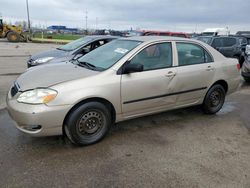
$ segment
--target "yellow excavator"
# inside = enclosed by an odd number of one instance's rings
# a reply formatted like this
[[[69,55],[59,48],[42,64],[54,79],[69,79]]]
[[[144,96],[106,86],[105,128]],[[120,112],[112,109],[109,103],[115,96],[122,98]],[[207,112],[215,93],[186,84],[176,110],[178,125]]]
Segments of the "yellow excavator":
[[[6,38],[9,40],[7,41],[14,42],[26,42],[28,38],[28,35],[24,33],[23,34],[23,30],[21,26],[17,26],[13,25],[4,24],[2,19],[0,17],[0,38]]]

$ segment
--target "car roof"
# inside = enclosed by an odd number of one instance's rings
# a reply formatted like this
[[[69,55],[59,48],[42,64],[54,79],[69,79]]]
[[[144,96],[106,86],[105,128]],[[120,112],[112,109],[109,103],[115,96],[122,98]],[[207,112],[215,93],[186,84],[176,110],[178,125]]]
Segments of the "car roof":
[[[197,38],[213,38],[213,36],[197,36]]]
[[[123,40],[131,40],[145,42],[163,41],[190,41],[194,41],[194,42],[198,40],[195,40],[187,38],[178,37],[166,36],[132,36],[134,37],[122,38],[120,39]]]

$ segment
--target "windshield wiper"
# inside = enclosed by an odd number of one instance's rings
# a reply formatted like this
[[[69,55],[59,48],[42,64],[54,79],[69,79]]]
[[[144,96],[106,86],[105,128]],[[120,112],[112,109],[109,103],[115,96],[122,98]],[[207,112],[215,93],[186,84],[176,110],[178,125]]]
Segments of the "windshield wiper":
[[[87,66],[89,68],[93,70],[96,69],[96,66],[87,62],[84,62],[77,60],[79,64],[80,65]]]
[[[81,61],[80,62],[77,58],[76,62],[77,61],[79,66],[82,66],[89,69],[97,71],[102,71],[106,69],[100,67],[96,67],[96,66],[90,63]]]
[[[66,52],[71,50],[68,50],[60,48],[56,48],[57,50],[66,51]]]
[[[79,66],[84,67],[91,70],[98,71],[102,71],[106,69],[101,67],[96,67],[96,66],[90,63],[86,62],[80,61],[77,59],[73,59],[68,61]]]

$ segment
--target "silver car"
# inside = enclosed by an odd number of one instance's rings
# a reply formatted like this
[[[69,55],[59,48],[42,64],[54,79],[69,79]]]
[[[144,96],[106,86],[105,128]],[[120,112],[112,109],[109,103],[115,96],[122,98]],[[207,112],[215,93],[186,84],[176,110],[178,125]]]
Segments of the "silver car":
[[[58,64],[50,64],[29,69],[18,78],[10,90],[7,97],[7,105],[10,115],[17,123],[17,128],[26,133],[36,136],[44,136],[65,134],[74,143],[80,145],[92,144],[100,140],[105,136],[112,124],[122,121],[163,111],[197,105],[201,105],[205,113],[213,114],[219,111],[224,104],[225,96],[237,90],[240,79],[239,65],[237,60],[227,58],[205,43],[189,39],[170,37],[150,37],[135,37],[115,40],[91,52],[77,60]]]

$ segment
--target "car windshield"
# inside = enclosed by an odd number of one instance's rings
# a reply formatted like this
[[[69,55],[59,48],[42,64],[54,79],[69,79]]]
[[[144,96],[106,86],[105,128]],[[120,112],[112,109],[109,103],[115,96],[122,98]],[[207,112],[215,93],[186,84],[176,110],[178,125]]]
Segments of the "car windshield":
[[[212,43],[211,42],[211,39],[213,38],[210,37],[197,37],[197,40],[199,40],[208,44]]]
[[[112,66],[128,53],[130,51],[143,42],[138,41],[128,40],[115,40],[94,50],[82,57],[77,60],[80,62],[90,64],[100,69],[105,70]]]
[[[70,51],[74,50],[80,47],[85,44],[86,44],[92,40],[92,38],[88,37],[84,37],[80,38],[74,41],[62,46],[58,48],[59,50]]]

